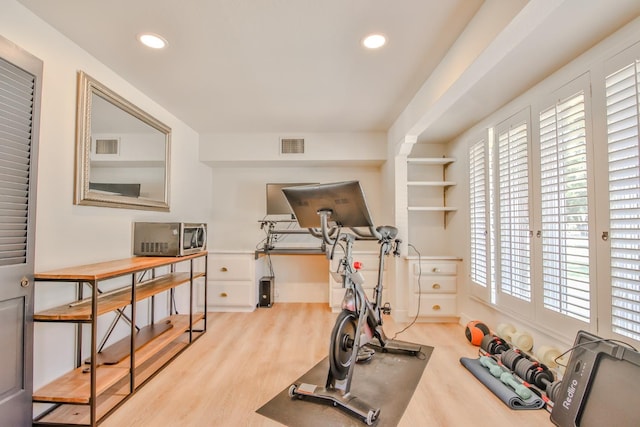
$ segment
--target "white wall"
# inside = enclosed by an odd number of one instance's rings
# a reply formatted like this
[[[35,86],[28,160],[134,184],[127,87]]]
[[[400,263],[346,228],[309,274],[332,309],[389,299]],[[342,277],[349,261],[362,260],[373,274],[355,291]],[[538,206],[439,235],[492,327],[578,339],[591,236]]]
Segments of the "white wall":
[[[393,205],[393,201],[384,201],[385,192],[381,179],[381,167],[386,161],[386,135],[382,133],[305,133],[292,131],[278,134],[272,133],[231,133],[202,135],[200,142],[200,160],[210,165],[213,171],[212,206],[209,236],[210,249],[216,251],[253,251],[260,248],[266,235],[259,222],[266,215],[266,183],[302,182],[323,183],[351,180],[360,180],[373,218],[378,225],[382,223]],[[275,302],[328,302],[328,260],[322,255],[298,255],[294,256],[272,255],[271,260],[275,276]],[[320,241],[310,236],[288,236],[278,243],[278,247],[308,247],[319,246]],[[304,154],[280,154],[280,138],[304,138]],[[257,279],[268,271],[263,258],[257,269]],[[370,250],[372,244],[365,242],[358,242],[355,249]],[[288,219],[280,216],[268,219]],[[286,224],[276,228],[287,228]]]
[[[259,223],[266,215],[266,183],[307,182],[323,183],[350,180],[360,180],[375,222],[381,215],[380,169],[375,166],[331,167],[304,167],[300,166],[282,167],[259,167],[243,166],[227,167],[217,166],[212,168],[213,180],[212,193],[212,212],[209,232],[210,250],[221,251],[254,250],[264,237],[264,233]]]
[[[299,163],[288,166],[263,166],[259,164],[251,165],[231,162],[227,164],[216,163],[212,167],[213,178],[212,197],[212,212],[209,222],[209,242],[211,251],[252,251],[260,247],[265,236],[265,231],[260,229],[260,222],[266,215],[266,182],[315,182],[322,183],[352,180],[360,180],[374,221],[378,223],[384,216],[382,212],[393,202],[384,202],[381,178],[380,167],[363,165],[339,166],[305,166]],[[285,256],[273,255],[272,259],[276,280],[276,302],[328,302],[328,260],[323,256]],[[319,240],[307,236],[304,240],[297,236],[289,236],[280,243],[284,247],[319,244]],[[372,246],[367,242],[358,242],[355,249],[370,250]],[[273,217],[283,219],[287,217]]]
[[[386,134],[382,132],[342,133],[314,133],[289,132],[280,134],[268,133],[239,133],[207,134],[201,135],[200,150],[200,160],[206,162],[249,162],[253,165],[268,162],[271,167],[275,164],[294,165],[300,162],[304,165],[319,162],[337,164],[362,163],[366,162],[380,164],[386,160]],[[304,154],[280,154],[280,138],[304,138]]]
[[[0,34],[20,47],[43,61],[44,65],[39,148],[38,193],[36,223],[35,269],[39,271],[131,256],[131,223],[137,220],[170,220],[201,221],[211,218],[211,169],[198,161],[198,134],[166,110],[16,2],[12,0],[1,0]],[[170,212],[165,213],[73,205],[76,92],[76,74],[81,69],[172,128]],[[66,371],[73,362],[73,332],[67,325],[35,324],[34,389]],[[37,285],[35,300],[36,310],[66,302],[74,294],[58,285],[50,286]]]

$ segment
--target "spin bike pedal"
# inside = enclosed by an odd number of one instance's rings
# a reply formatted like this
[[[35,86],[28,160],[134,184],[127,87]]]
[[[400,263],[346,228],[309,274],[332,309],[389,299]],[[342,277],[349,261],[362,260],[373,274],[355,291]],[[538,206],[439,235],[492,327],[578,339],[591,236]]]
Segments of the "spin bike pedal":
[[[375,350],[372,349],[367,347],[360,347],[358,351],[358,354],[356,360],[357,363],[362,363],[367,362],[371,360],[375,354]]]
[[[415,356],[421,353],[422,349],[422,345],[404,341],[392,339],[386,341],[382,351],[387,352],[404,352],[409,353]]]
[[[391,306],[389,302],[386,302],[381,308],[382,313],[385,315],[390,315],[391,313]]]

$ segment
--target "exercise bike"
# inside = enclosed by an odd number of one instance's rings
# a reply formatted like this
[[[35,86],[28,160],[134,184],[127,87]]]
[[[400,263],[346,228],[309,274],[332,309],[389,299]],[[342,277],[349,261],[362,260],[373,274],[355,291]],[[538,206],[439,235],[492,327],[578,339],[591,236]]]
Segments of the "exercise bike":
[[[366,361],[374,357],[376,347],[384,352],[390,351],[405,352],[412,355],[420,355],[421,345],[387,338],[382,328],[383,320],[382,315],[389,310],[382,305],[382,280],[385,258],[391,251],[395,256],[399,255],[397,233],[397,228],[390,226],[374,227],[369,214],[361,187],[358,180],[338,183],[286,188],[283,191],[301,227],[308,228],[311,234],[322,239],[333,254],[337,245],[343,245],[344,251],[336,273],[346,290],[342,306],[331,333],[329,355],[329,372],[324,386],[303,383],[291,385],[288,391],[290,398],[309,398],[334,405],[361,419],[368,425],[372,425],[380,415],[380,408],[374,407],[354,396],[350,391],[356,363]],[[369,301],[363,288],[364,278],[353,261],[352,253],[355,240],[377,240],[379,247],[378,278],[374,293],[374,302]],[[335,222],[334,226],[329,226],[329,220]],[[350,232],[342,232],[345,226]]]

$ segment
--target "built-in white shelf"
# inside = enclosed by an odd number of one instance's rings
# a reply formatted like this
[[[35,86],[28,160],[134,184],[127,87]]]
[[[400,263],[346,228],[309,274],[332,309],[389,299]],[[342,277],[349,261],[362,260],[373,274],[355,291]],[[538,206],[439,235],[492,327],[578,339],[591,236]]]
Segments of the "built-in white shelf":
[[[447,180],[445,171],[448,165],[454,163],[456,159],[451,157],[407,157],[407,165],[413,167],[407,177],[407,190],[413,189],[412,195],[408,194],[409,203],[407,208],[409,212],[438,212],[445,213],[445,219],[444,223],[446,227],[446,213],[456,211],[457,207],[446,206],[446,193],[449,188],[456,185],[456,182]],[[441,188],[442,192],[440,201],[433,198],[434,194],[430,192],[427,188]],[[436,176],[437,171],[432,168],[438,168],[441,172],[442,179],[438,180]],[[426,193],[422,192],[421,188],[425,189]]]
[[[409,212],[410,211],[435,212],[448,212],[457,211],[457,208],[453,207],[445,206],[412,206],[408,207]]]
[[[456,182],[452,181],[410,181],[406,184],[409,186],[414,186],[418,187],[422,186],[433,187],[448,187],[456,185]]]
[[[433,166],[440,165],[447,165],[455,162],[456,158],[446,157],[408,157],[407,162],[412,164],[435,165]]]

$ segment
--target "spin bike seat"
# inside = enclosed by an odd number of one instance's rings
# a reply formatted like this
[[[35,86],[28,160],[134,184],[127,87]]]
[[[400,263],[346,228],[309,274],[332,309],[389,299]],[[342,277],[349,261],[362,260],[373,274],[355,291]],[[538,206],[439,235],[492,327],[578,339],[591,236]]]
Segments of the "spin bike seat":
[[[381,235],[383,239],[393,239],[397,236],[398,232],[398,228],[391,226],[377,226],[376,231]]]

